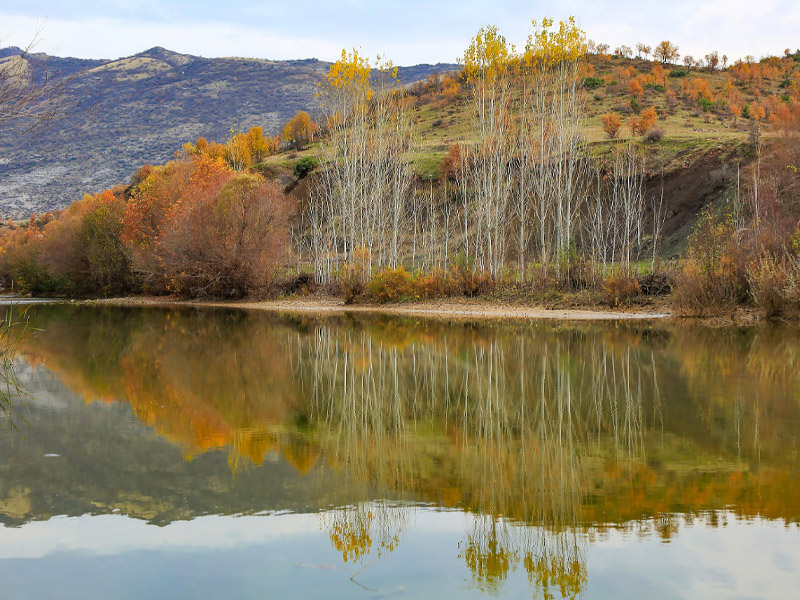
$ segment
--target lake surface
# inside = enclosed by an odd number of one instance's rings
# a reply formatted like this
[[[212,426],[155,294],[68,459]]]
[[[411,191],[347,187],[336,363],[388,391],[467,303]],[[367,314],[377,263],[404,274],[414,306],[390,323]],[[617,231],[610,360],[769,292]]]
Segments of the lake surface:
[[[800,584],[800,330],[790,327],[710,328],[692,324],[632,323],[452,323],[401,318],[292,316],[232,310],[80,307],[32,306],[28,313],[37,331],[22,343],[18,373],[27,394],[12,406],[13,431],[0,431],[0,578],[4,597],[15,598],[578,598],[797,598]]]

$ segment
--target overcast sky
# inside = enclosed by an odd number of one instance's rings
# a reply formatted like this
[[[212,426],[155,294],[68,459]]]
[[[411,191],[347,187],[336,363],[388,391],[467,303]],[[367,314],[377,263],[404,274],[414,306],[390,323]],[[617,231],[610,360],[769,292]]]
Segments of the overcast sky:
[[[39,25],[43,30],[36,50],[56,55],[89,58],[116,58],[130,55],[154,46],[163,46],[171,50],[210,57],[241,56],[274,59],[318,58],[328,60],[337,58],[343,47],[360,47],[366,55],[384,54],[400,65],[456,61],[480,25],[495,24],[510,42],[522,46],[529,32],[531,19],[552,16],[557,20],[571,14],[577,17],[589,38],[615,46],[641,41],[651,45],[666,38],[679,45],[681,53],[700,57],[714,49],[731,56],[781,54],[786,47],[800,47],[800,0],[672,0],[663,2],[579,0],[546,1],[500,0],[305,0],[301,1],[191,0],[28,0],[0,7],[0,36],[3,45],[27,45]]]

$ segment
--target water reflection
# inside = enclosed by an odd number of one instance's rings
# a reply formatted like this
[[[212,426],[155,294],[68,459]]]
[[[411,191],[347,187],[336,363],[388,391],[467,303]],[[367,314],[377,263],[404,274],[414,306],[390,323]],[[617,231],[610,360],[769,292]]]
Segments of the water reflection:
[[[556,334],[546,329],[499,338],[480,331],[443,331],[420,341],[377,326],[342,331],[325,323],[316,326],[308,341],[297,335],[292,351],[294,376],[311,402],[311,421],[323,425],[320,445],[331,464],[378,491],[380,496],[429,499],[438,492],[437,504],[468,509],[477,515],[460,547],[460,555],[482,588],[492,589],[519,563],[545,595],[555,585],[564,597],[578,594],[587,578],[580,527],[582,503],[591,486],[592,465],[612,460],[620,477],[627,477],[643,462],[645,421],[661,422],[659,399],[645,407],[644,397],[659,398],[653,348],[638,351],[628,343],[614,347],[605,339],[579,332]],[[368,527],[374,518],[381,548],[394,547],[403,523],[391,523],[383,503],[371,503],[367,508],[338,511],[330,537],[339,550],[345,540],[353,540],[342,552],[347,557],[362,558],[374,536]],[[431,445],[431,430],[440,445]]]
[[[524,569],[538,596],[576,597],[588,583],[587,546],[615,530],[670,540],[684,524],[700,518],[710,527],[723,526],[726,518],[765,518],[796,522],[800,513],[798,453],[800,338],[792,328],[713,329],[654,325],[450,324],[386,318],[297,318],[236,311],[98,309],[51,307],[34,312],[35,324],[45,332],[27,341],[23,351],[30,366],[42,366],[88,402],[99,400],[130,407],[137,419],[180,448],[185,462],[224,451],[232,479],[211,508],[189,494],[173,505],[145,479],[120,483],[117,499],[81,499],[155,520],[303,507],[320,513],[320,523],[344,561],[362,564],[368,556],[381,557],[398,547],[419,506],[464,510],[472,515],[456,551],[480,589],[495,591],[512,570]],[[9,479],[0,489],[0,512],[19,521],[47,519],[50,512],[38,512],[45,483]],[[297,502],[267,501],[250,477],[257,466],[277,460],[293,467],[295,477],[288,493]],[[88,435],[101,435],[87,424]]]

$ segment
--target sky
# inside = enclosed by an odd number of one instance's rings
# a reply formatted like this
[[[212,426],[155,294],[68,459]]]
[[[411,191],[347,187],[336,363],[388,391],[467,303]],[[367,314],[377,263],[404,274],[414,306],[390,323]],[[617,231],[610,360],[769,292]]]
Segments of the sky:
[[[759,57],[800,47],[800,0],[672,0],[665,2],[578,0],[547,1],[499,0],[304,0],[300,2],[220,0],[28,0],[14,3],[0,0],[0,46],[15,45],[25,47],[40,30],[35,50],[61,56],[116,59],[159,45],[178,52],[211,57],[236,56],[282,60],[308,58],[335,60],[344,48],[358,47],[367,56],[382,54],[400,65],[456,61],[480,26],[495,24],[508,41],[522,47],[531,30],[530,20],[550,16],[558,20],[574,14],[590,39],[615,47],[623,43],[633,48],[638,41],[652,45],[666,38],[678,45],[681,53],[700,57],[715,49],[733,59],[750,55]]]

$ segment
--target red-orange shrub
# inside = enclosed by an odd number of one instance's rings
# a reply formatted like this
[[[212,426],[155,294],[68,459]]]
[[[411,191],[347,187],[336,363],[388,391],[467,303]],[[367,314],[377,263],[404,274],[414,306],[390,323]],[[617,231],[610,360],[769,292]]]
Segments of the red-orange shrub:
[[[278,266],[286,261],[289,246],[288,223],[291,213],[289,202],[280,189],[256,175],[240,175],[230,179],[218,191],[195,195],[192,202],[175,207],[163,228],[156,243],[151,246],[154,256],[169,290],[179,294],[195,297],[238,297],[268,288],[273,282]]]

